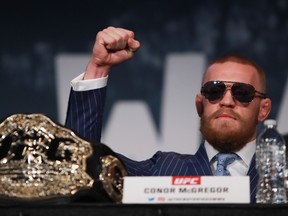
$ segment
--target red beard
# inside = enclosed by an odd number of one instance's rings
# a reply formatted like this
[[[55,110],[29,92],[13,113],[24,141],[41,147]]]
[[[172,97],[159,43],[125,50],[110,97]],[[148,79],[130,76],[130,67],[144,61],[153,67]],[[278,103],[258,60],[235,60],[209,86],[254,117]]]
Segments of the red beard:
[[[251,121],[247,123],[243,121],[239,115],[230,109],[220,109],[214,113],[210,117],[203,115],[201,118],[201,125],[200,130],[207,141],[216,149],[220,152],[236,152],[243,148],[247,143],[251,141],[254,135],[255,131],[255,127],[257,126],[258,120],[256,119],[251,119]],[[241,127],[238,129],[231,127],[230,123],[223,121],[218,127],[212,126],[211,121],[216,119],[224,113],[227,114],[234,119],[240,123]]]

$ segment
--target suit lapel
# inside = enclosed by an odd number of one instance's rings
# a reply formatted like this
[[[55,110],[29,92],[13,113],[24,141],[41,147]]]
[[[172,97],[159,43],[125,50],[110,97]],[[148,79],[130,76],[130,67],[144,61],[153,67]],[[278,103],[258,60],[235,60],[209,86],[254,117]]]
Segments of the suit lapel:
[[[204,146],[204,143],[202,143],[199,148],[195,155],[189,159],[188,164],[189,162],[188,166],[191,174],[192,173],[193,175],[204,176],[209,176],[213,175],[212,172],[209,160],[207,155],[206,150]]]
[[[256,202],[256,195],[258,179],[259,178],[258,175],[256,167],[255,153],[252,159],[250,167],[248,173],[249,178],[250,176],[250,194],[251,202],[254,203]]]

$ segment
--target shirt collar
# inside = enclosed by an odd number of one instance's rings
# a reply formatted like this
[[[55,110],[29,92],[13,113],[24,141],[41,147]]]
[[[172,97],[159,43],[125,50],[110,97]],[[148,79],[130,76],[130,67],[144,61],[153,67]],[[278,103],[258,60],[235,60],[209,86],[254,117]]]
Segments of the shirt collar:
[[[240,156],[243,161],[247,167],[249,167],[253,156],[256,150],[256,140],[253,140],[245,145],[242,149],[236,152],[235,153],[239,156]],[[204,145],[204,146],[206,150],[209,161],[211,162],[211,161],[218,152],[219,154],[219,151],[212,147],[212,145],[205,140]]]

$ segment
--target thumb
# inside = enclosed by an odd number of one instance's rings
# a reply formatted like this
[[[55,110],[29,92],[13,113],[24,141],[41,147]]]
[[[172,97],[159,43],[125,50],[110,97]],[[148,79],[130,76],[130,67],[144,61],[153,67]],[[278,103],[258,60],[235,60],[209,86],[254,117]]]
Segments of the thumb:
[[[129,50],[133,52],[137,51],[137,50],[140,46],[140,42],[139,41],[132,38],[129,38],[128,41],[127,45]]]

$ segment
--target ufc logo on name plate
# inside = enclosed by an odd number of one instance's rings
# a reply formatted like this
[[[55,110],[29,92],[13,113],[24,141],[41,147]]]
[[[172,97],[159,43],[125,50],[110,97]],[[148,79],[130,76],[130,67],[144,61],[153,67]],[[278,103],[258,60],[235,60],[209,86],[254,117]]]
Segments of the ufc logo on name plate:
[[[201,183],[201,177],[199,176],[173,176],[172,179],[172,185],[200,185]]]

